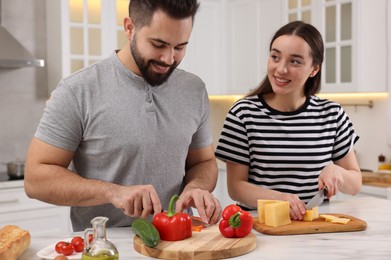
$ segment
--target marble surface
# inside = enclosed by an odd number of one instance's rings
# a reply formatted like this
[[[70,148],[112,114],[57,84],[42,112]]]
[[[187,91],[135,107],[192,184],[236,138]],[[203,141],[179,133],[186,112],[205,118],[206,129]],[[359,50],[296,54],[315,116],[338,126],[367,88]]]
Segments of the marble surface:
[[[368,228],[364,231],[299,235],[279,236],[272,236],[266,235],[253,231],[257,238],[257,246],[255,250],[247,254],[234,258],[238,259],[309,259],[313,260],[328,259],[391,259],[391,200],[382,199],[373,197],[353,197],[348,199],[338,200],[334,200],[324,205],[320,206],[319,211],[322,213],[340,213],[350,215],[363,220],[367,222]],[[118,248],[120,255],[120,259],[151,259],[136,252],[133,248],[133,239],[134,235],[129,228],[109,228],[107,231],[107,236]],[[67,238],[79,233],[71,234],[55,234],[48,236],[40,236],[32,237],[32,242],[29,248],[18,260],[29,260],[40,259],[35,255],[39,250],[52,244],[63,238]]]

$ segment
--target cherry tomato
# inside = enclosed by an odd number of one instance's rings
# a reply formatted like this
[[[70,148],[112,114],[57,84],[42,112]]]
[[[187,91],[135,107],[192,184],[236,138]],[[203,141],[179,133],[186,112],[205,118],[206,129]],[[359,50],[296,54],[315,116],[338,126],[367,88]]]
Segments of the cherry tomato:
[[[61,241],[59,242],[55,245],[55,250],[58,254],[62,254],[62,250],[61,252],[62,246],[63,246],[67,243],[65,241]]]
[[[61,253],[66,256],[68,256],[72,254],[73,254],[74,250],[73,245],[70,243],[65,243],[65,245],[63,245],[61,249]]]
[[[89,243],[91,243],[93,239],[93,234],[89,234]]]
[[[78,236],[77,236],[73,238],[72,237],[71,243],[73,246],[75,251],[78,252],[82,252],[84,249],[84,241],[82,237]]]

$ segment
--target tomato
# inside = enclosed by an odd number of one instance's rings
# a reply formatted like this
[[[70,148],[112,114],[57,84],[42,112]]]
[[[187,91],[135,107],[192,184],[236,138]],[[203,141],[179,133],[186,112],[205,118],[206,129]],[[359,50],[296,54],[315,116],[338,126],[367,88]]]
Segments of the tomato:
[[[73,246],[75,251],[78,252],[82,252],[84,249],[84,241],[82,237],[78,236],[77,236],[73,238],[72,237],[71,243]]]
[[[72,244],[70,243],[64,243],[66,244],[62,246],[61,249],[61,253],[66,256],[68,256],[72,254],[73,254],[74,250],[75,251]]]
[[[83,238],[79,236],[76,236],[72,238],[71,243],[73,244],[77,241],[83,241],[84,242]]]
[[[67,244],[66,243],[65,241],[62,241],[58,242],[55,246],[55,251],[59,254],[63,253],[62,252],[61,250],[63,245]]]
[[[93,234],[89,234],[89,243],[91,243],[93,239]]]

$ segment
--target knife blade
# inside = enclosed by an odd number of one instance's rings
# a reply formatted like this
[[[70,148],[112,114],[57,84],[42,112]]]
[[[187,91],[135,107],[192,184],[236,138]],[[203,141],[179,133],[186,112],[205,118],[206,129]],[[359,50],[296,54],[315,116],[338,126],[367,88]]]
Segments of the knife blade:
[[[306,207],[306,209],[312,209],[312,208],[320,205],[324,201],[324,197],[326,193],[327,195],[327,189],[323,188],[324,189],[319,190],[317,194],[307,202]]]
[[[201,220],[201,218],[196,216],[191,216],[192,221],[192,225],[195,226],[200,226],[209,227],[213,225],[211,224],[207,223]]]

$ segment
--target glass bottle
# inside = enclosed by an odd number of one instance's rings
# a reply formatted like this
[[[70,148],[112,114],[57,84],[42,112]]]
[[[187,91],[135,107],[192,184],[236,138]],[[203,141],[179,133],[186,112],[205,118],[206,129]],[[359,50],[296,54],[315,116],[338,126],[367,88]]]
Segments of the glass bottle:
[[[106,217],[102,217],[98,216],[91,220],[91,225],[92,223],[93,228],[87,228],[84,233],[85,248],[82,254],[82,260],[118,260],[119,256],[117,248],[106,238],[106,223],[109,219]],[[89,235],[93,233],[93,240],[89,243]]]

